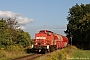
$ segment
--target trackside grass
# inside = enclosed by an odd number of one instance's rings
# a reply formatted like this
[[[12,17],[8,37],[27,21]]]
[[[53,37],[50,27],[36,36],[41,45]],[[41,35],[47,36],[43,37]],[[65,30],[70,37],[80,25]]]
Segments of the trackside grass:
[[[55,51],[49,54],[46,54],[46,55],[36,59],[34,60],[67,60],[68,57],[69,59],[72,53],[73,53],[76,48],[77,47],[71,46],[73,47],[69,47]]]
[[[16,46],[13,45],[11,46],[10,46],[5,49],[4,48],[0,49],[0,60],[8,60],[18,57],[23,56],[28,54],[25,52],[23,47],[22,46],[14,45]]]
[[[90,50],[86,50],[76,49],[69,59],[76,60],[90,60]]]
[[[9,52],[5,50],[0,50],[0,60],[10,60],[14,58],[15,58],[26,55],[27,54],[23,51],[13,52]]]
[[[90,50],[83,50],[79,49],[74,46],[71,46],[64,48],[53,52],[45,55],[41,57],[34,59],[37,60],[90,60]],[[12,46],[12,47],[8,47],[8,49],[7,50],[3,49],[0,49],[0,60],[8,60],[13,59],[17,57],[28,55],[23,49],[19,49],[19,47],[18,46]],[[14,47],[18,49],[13,49],[13,47]]]
[[[74,46],[69,46],[69,47],[59,50],[56,51],[41,57],[34,60],[90,60],[90,50],[82,50],[78,49]]]

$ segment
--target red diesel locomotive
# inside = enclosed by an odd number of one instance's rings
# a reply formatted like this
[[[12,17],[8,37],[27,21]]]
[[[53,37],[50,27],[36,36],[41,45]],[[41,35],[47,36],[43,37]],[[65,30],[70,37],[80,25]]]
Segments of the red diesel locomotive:
[[[40,32],[35,34],[34,44],[32,45],[32,49],[37,52],[50,52],[54,50],[66,47],[68,43],[68,38],[59,34],[57,34],[51,31],[45,30],[40,30],[42,31],[38,31]]]

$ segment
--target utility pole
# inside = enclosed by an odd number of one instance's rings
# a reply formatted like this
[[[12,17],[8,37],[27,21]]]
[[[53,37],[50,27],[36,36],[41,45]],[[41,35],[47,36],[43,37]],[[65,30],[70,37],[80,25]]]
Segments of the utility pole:
[[[72,38],[73,36],[71,32],[70,31],[70,35],[71,47],[72,45]]]
[[[71,44],[72,47],[72,36],[70,36]]]

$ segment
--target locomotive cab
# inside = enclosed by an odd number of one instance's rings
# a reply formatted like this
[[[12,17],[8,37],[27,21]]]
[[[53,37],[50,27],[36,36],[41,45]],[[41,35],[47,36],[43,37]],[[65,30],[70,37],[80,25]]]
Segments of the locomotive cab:
[[[50,42],[50,38],[52,41],[51,37],[53,37],[50,31],[44,30],[40,30],[42,31],[38,31],[40,32],[35,34],[34,45],[31,47],[35,50],[33,51],[39,52],[43,51],[44,52],[49,50],[49,46],[51,41]]]

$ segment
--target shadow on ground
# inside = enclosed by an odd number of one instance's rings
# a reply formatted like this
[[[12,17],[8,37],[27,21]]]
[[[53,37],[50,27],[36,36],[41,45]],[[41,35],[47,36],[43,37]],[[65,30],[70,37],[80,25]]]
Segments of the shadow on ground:
[[[32,49],[28,48],[24,50],[27,52],[25,53],[34,53],[34,51]]]
[[[84,50],[90,50],[90,47],[88,46],[84,46],[78,45],[77,48]]]

